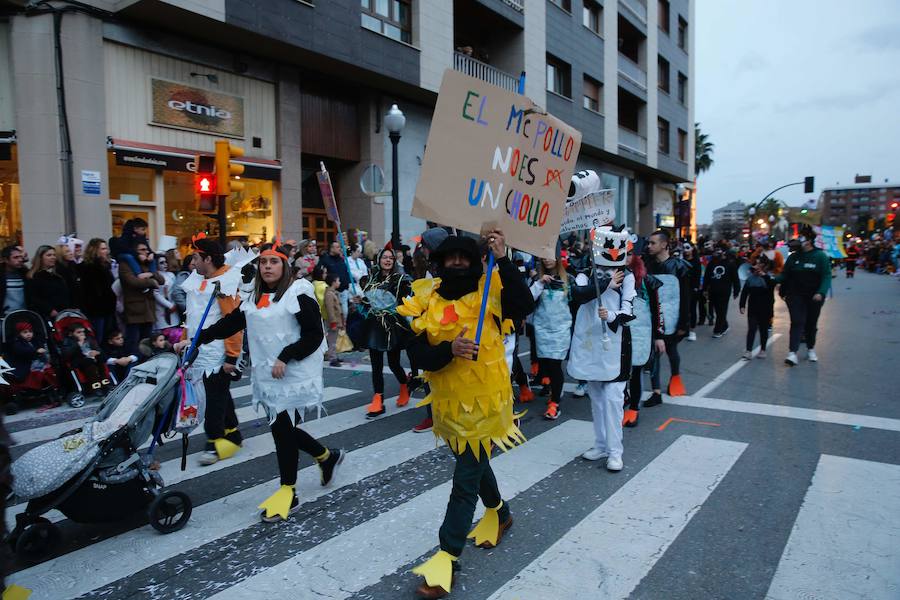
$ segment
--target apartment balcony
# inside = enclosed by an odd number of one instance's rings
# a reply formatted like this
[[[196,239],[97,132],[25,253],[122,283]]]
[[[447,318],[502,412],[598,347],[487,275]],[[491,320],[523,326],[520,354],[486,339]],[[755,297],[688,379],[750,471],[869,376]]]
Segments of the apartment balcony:
[[[624,78],[645,91],[647,90],[647,75],[646,70],[621,53],[618,53],[618,68],[619,76]]]
[[[503,2],[519,12],[524,12],[524,0],[502,0]]]
[[[643,24],[647,25],[647,8],[645,0],[619,0],[619,4],[623,7]]]
[[[619,129],[618,144],[620,148],[624,149],[643,156],[647,156],[647,139],[635,132],[620,126]]]
[[[464,73],[468,75],[513,92],[516,92],[518,87],[518,78],[485,63],[459,52],[454,52],[454,70]]]

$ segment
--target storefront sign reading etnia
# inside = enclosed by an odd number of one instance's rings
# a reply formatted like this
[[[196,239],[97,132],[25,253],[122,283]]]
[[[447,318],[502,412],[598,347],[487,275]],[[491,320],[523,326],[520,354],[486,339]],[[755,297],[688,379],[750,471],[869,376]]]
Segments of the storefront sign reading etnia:
[[[152,98],[152,124],[217,134],[229,137],[244,138],[244,98],[227,94],[154,78],[151,82]]]

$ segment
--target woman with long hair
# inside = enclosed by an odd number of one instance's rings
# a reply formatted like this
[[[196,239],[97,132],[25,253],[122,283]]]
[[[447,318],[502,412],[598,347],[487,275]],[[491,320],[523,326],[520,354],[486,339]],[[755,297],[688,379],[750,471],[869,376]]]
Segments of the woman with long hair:
[[[397,407],[404,407],[409,401],[408,378],[400,362],[401,352],[409,338],[410,330],[406,320],[397,314],[397,306],[401,304],[403,299],[411,294],[411,286],[410,279],[401,273],[392,250],[386,247],[378,255],[371,276],[363,279],[363,296],[360,306],[365,318],[366,339],[372,368],[373,398],[367,409],[367,418],[375,418],[385,413],[383,401],[384,385],[383,369],[385,351],[387,354],[389,367],[400,385],[400,392],[396,402]]]
[[[294,279],[285,249],[268,244],[262,247],[252,295],[235,310],[201,332],[198,343],[203,344],[230,337],[246,328],[253,363],[252,376],[253,405],[258,409],[262,407],[268,418],[274,440],[280,476],[280,488],[260,505],[262,522],[284,521],[300,507],[295,491],[300,450],[312,456],[321,470],[321,486],[331,483],[336,468],[343,460],[343,450],[325,448],[321,443],[299,427],[304,411],[312,407],[321,407],[324,391],[322,371],[324,348],[324,335],[319,307],[311,283],[304,278]],[[175,346],[179,352],[190,343],[184,340]]]
[[[42,245],[36,250],[26,281],[26,297],[28,301],[29,308],[37,312],[45,319],[54,319],[60,310],[72,307],[72,293],[65,279],[56,272],[57,258],[56,251],[52,246]]]
[[[538,274],[530,288],[536,307],[533,317],[537,354],[541,373],[550,380],[550,392],[544,417],[550,420],[558,419],[560,412],[559,405],[561,401],[564,381],[562,362],[567,357],[571,336],[571,313],[569,309],[570,286],[568,274],[557,253],[557,258],[542,258],[538,267]]]
[[[82,291],[80,301],[80,307],[90,321],[96,337],[100,340],[106,340],[107,333],[117,328],[115,320],[116,296],[112,288],[115,279],[112,272],[109,248],[105,240],[98,238],[94,238],[89,241],[84,254],[84,261],[76,266],[80,277]]]
[[[57,260],[55,268],[57,274],[61,276],[66,282],[71,294],[71,307],[81,307],[83,303],[81,295],[81,284],[76,262],[75,258],[74,247],[70,244],[57,244],[55,247]]]

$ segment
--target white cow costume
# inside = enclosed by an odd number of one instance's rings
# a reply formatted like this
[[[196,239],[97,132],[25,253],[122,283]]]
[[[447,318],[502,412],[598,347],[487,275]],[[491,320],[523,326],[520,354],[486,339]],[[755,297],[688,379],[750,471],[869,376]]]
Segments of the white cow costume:
[[[633,319],[633,301],[636,295],[634,274],[625,269],[633,242],[633,235],[622,226],[615,228],[604,226],[591,230],[595,282],[582,274],[577,277],[572,299],[579,304],[567,369],[573,379],[587,381],[587,392],[591,400],[595,437],[594,447],[583,455],[586,459],[595,460],[608,457],[607,468],[616,471],[622,469],[622,428],[624,393],[631,371],[630,332],[626,324]],[[626,274],[620,285],[614,288],[610,277],[616,271],[622,271]],[[608,311],[605,325],[599,318],[600,305]],[[600,304],[596,299],[600,289]]]

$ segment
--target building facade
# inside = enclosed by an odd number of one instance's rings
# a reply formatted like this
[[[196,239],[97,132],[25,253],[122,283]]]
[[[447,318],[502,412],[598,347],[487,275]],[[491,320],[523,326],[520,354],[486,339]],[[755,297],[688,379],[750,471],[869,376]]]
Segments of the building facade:
[[[401,236],[405,241],[420,233],[425,224],[409,215],[443,71],[451,68],[514,90],[520,72],[526,71],[526,95],[584,134],[579,168],[595,169],[615,192],[618,219],[645,233],[676,220],[676,186],[693,180],[693,0],[374,0],[194,0],[94,0],[80,3],[52,2],[26,9],[21,2],[0,2],[0,239],[22,242],[29,248],[72,232],[85,239],[116,234],[126,219],[140,216],[149,222],[151,241],[166,233],[186,242],[194,232],[215,228],[215,220],[196,211],[192,197],[195,154],[213,154],[215,139],[229,139],[245,149],[244,190],[228,198],[227,235],[256,241],[273,237],[330,239],[335,231],[327,219],[314,174],[324,162],[332,176],[344,226],[364,230],[377,244],[389,240],[392,215],[389,195],[364,193],[359,180],[374,165],[383,169],[387,183],[392,180],[391,147],[382,119],[393,103],[407,116],[398,151]]]
[[[820,193],[818,207],[821,212],[823,225],[846,226],[849,230],[864,232],[874,229],[874,225],[894,214],[900,205],[900,182],[892,182],[886,179],[879,183],[871,181],[871,176],[861,176],[857,175],[853,184],[839,185],[824,188]]]
[[[712,230],[712,236],[716,239],[734,239],[741,233],[742,229],[748,226],[747,206],[743,203],[739,201],[735,201],[717,209],[713,209]]]

